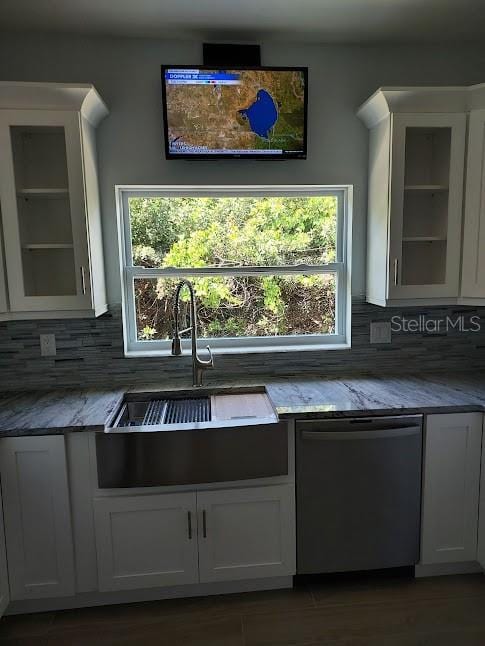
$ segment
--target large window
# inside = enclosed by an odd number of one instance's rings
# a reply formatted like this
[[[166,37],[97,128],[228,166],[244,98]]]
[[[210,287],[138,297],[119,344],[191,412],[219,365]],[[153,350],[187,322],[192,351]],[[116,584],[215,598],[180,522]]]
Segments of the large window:
[[[349,218],[350,187],[117,187],[119,215],[125,349],[127,353],[169,353],[173,324],[173,297],[177,285],[183,277],[192,281],[197,299],[199,338],[209,341],[214,352],[270,351],[341,346],[349,341]],[[189,315],[188,292],[183,291],[181,301],[182,327]]]

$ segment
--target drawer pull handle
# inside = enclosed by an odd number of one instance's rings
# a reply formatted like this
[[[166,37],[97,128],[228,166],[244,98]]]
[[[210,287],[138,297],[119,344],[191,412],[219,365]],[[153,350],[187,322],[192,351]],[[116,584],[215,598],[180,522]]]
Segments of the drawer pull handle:
[[[188,539],[191,540],[192,540],[192,516],[191,511],[188,511]]]
[[[331,431],[327,432],[323,431],[302,431],[302,439],[313,441],[339,441],[384,439],[417,435],[421,433],[421,427],[418,426],[414,427],[408,427],[402,428],[370,430],[360,431]]]
[[[206,514],[206,510],[203,510],[202,514],[203,534],[203,538],[207,538],[207,529]]]
[[[398,258],[395,258],[394,261],[394,285],[397,286],[398,284]]]
[[[85,274],[85,270],[84,266],[81,266],[80,269],[81,280],[81,284],[82,294],[85,295],[86,293],[86,285]]]

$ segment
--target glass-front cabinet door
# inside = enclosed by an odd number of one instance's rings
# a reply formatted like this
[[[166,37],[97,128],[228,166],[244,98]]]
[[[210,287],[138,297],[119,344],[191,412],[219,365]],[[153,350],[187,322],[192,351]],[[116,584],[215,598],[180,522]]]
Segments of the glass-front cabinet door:
[[[90,307],[89,263],[85,213],[81,136],[79,115],[73,112],[38,110],[3,110],[1,114],[0,133],[0,191],[2,199],[2,212],[5,260],[7,271],[9,304],[12,311],[82,310]]]
[[[457,298],[459,292],[463,180],[465,155],[466,114],[404,114],[392,114],[393,123],[392,134],[389,269],[389,296],[394,299],[447,298]]]

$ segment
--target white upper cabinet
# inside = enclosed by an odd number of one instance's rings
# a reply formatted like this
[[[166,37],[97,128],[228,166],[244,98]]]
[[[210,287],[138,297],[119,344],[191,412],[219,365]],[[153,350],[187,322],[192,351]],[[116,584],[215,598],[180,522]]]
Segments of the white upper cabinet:
[[[0,291],[0,312],[7,312],[2,318],[36,318],[62,316],[96,316],[106,311],[106,305],[94,129],[108,111],[93,87],[89,85],[76,86],[60,84],[0,83],[0,191],[4,249],[5,279]]]
[[[465,161],[466,104],[463,88],[449,89],[403,88],[378,90],[361,108],[358,113],[370,130],[367,263],[367,301],[378,305],[435,304],[456,302],[459,296],[464,165]]]
[[[467,168],[464,223],[462,285],[461,290],[461,296],[471,304],[475,303],[480,304],[485,304],[485,109],[477,109],[471,111],[469,121]],[[485,100],[483,104],[485,108]]]

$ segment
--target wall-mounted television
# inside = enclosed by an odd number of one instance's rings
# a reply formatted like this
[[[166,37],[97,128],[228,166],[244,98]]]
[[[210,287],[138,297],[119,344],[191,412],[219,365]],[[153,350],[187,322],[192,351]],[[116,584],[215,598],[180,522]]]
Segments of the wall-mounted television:
[[[162,66],[162,95],[166,158],[171,159],[199,159],[236,158],[267,159],[305,159],[307,150],[307,109],[308,79],[307,68],[269,67],[224,69],[204,66]]]

